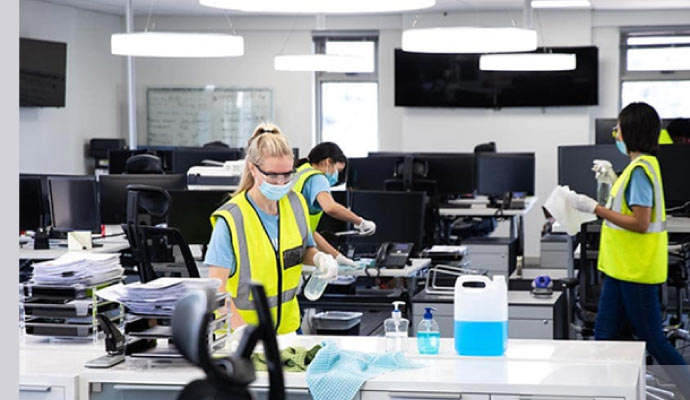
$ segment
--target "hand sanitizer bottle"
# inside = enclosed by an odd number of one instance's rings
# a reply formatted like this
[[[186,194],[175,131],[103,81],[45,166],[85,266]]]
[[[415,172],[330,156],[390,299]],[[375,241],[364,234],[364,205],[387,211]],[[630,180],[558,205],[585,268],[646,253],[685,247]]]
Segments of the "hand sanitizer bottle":
[[[417,331],[417,343],[419,354],[438,354],[440,345],[440,329],[438,323],[433,319],[432,310],[437,311],[432,307],[426,307],[422,322],[420,320]]]
[[[406,341],[408,334],[409,320],[402,318],[401,313],[398,307],[400,305],[404,305],[405,303],[401,301],[396,301],[392,303],[394,307],[391,317],[384,321],[384,327],[386,339],[386,352],[405,352],[406,348]]]

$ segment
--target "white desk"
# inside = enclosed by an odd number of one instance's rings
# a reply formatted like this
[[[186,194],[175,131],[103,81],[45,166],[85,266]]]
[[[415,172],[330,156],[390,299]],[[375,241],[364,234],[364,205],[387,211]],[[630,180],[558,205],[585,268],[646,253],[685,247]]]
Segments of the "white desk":
[[[531,210],[538,201],[538,197],[534,196],[525,197],[525,209],[511,209],[502,211],[502,216],[510,218],[510,239],[518,238],[518,256],[524,256],[524,216],[531,211]],[[455,200],[454,203],[466,204],[470,204],[471,208],[439,208],[439,214],[443,217],[496,217],[498,209],[486,207],[488,200],[482,198],[478,199]]]
[[[667,231],[670,233],[690,233],[690,218],[684,217],[679,217],[667,216]],[[557,222],[553,223],[552,232],[557,233],[566,233],[565,228]]]
[[[453,339],[442,339],[440,356],[422,356],[417,354],[415,338],[408,338],[408,356],[415,361],[425,364],[424,368],[397,371],[381,375],[366,382],[356,398],[370,400],[402,398],[433,399],[454,397],[463,399],[502,400],[530,397],[539,399],[568,398],[574,400],[598,398],[625,399],[644,399],[645,350],[642,342],[561,341],[510,339],[505,357],[460,357],[455,354]],[[81,369],[77,374],[79,400],[139,399],[175,399],[181,388],[190,381],[204,376],[200,369],[189,366],[141,368],[121,364],[108,370]],[[309,347],[327,338],[335,340],[342,349],[379,353],[385,346],[383,337],[345,337],[289,336],[278,340],[280,346],[300,346]],[[310,399],[305,373],[285,373],[285,383],[288,399]],[[25,366],[21,370],[20,382],[26,382],[27,375],[37,375],[31,367],[52,363],[47,359],[57,357],[64,359],[51,346],[50,350],[42,353],[43,362],[26,363],[33,354],[22,348],[20,354]],[[252,386],[254,392],[265,395],[268,384],[267,373],[257,372],[257,379]],[[56,369],[46,374],[44,378],[63,373]]]
[[[32,241],[31,243],[24,244],[19,250],[19,259],[46,260],[51,260],[59,257],[68,251],[67,247],[59,247],[56,242],[51,242],[51,246],[50,249],[40,250],[34,250]],[[129,248],[129,244],[127,240],[124,236],[117,236],[100,239],[94,239],[94,243],[99,243],[104,245],[100,247],[95,247],[90,250],[86,252],[101,253],[116,253],[122,250]],[[60,243],[66,244],[66,241],[60,241]]]

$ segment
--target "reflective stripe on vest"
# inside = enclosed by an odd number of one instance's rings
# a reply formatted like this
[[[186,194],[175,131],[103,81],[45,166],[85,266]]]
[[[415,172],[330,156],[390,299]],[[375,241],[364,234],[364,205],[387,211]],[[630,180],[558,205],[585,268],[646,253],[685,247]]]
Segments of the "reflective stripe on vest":
[[[237,267],[235,273],[227,282],[227,289],[232,295],[233,302],[239,313],[247,323],[256,324],[257,318],[254,305],[250,295],[250,281],[256,280],[265,285],[269,307],[275,323],[278,315],[278,305],[281,305],[279,322],[277,328],[277,333],[288,333],[294,331],[299,327],[300,319],[299,306],[296,298],[301,272],[301,263],[285,269],[283,263],[286,251],[301,247],[302,255],[306,251],[307,239],[309,233],[306,215],[306,204],[297,193],[291,192],[278,202],[279,212],[279,246],[278,253],[281,261],[276,260],[275,250],[262,225],[260,219],[246,197],[246,193],[242,192],[216,211],[211,218],[214,226],[220,216],[224,218],[229,228]],[[249,237],[253,237],[258,243],[249,243]],[[275,283],[282,281],[282,287],[278,289]],[[269,246],[273,254],[266,254]],[[246,228],[255,230],[251,235]],[[256,249],[264,249],[258,255]],[[251,249],[255,249],[254,254],[250,254]],[[280,269],[281,276],[277,276]]]
[[[322,172],[314,168],[308,163],[308,162],[297,168],[297,173],[295,177],[295,183],[293,186],[293,190],[301,194],[306,197],[303,190],[308,179],[314,176],[314,175],[323,174]],[[315,231],[318,225],[323,214],[323,211],[320,211],[313,213],[309,209],[309,223],[310,229],[313,233]]]
[[[650,284],[656,284],[664,282],[667,277],[667,252],[668,238],[666,230],[666,220],[663,188],[658,161],[653,156],[640,156],[631,162],[612,187],[611,194],[607,206],[613,210],[625,215],[634,215],[625,198],[625,191],[629,184],[633,170],[637,167],[642,167],[652,183],[654,192],[654,202],[649,227],[645,233],[632,232],[616,225],[607,220],[603,223],[602,227],[598,269],[610,276],[617,279],[632,282]]]

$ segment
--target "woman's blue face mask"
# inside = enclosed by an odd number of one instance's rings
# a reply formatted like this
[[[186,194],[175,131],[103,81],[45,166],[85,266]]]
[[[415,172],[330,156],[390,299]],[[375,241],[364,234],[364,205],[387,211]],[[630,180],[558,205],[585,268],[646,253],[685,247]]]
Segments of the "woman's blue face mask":
[[[339,172],[337,168],[336,167],[334,173],[326,173],[325,175],[330,185],[330,186],[334,186],[337,184],[339,175]]]

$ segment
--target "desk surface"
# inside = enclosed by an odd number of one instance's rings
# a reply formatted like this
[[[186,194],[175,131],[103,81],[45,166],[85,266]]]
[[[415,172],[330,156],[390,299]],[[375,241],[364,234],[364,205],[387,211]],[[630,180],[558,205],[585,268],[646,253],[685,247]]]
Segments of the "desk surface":
[[[470,200],[461,200],[455,201],[459,203],[471,204],[471,208],[445,208],[441,207],[439,210],[440,216],[481,216],[486,217],[495,215],[498,209],[486,207],[486,200],[478,200],[472,199]],[[531,210],[538,200],[538,197],[534,196],[530,196],[525,199],[525,209],[515,209],[503,210],[503,216],[519,216],[527,214]]]
[[[384,374],[369,380],[362,387],[363,391],[452,392],[521,394],[562,394],[603,397],[637,398],[640,374],[644,367],[644,344],[637,342],[617,342],[522,340],[509,340],[507,354],[503,357],[460,357],[455,354],[453,339],[441,339],[441,354],[436,356],[422,356],[417,353],[415,338],[407,338],[408,357],[424,366],[418,369],[402,370]],[[202,375],[200,369],[187,367],[140,369],[135,369],[123,364],[107,370],[84,370],[80,372],[79,385],[84,396],[90,382],[108,382],[126,384],[137,384],[182,385]],[[278,339],[281,347],[288,345],[309,347],[326,339],[333,339],[342,349],[368,352],[380,352],[385,346],[385,339],[381,337],[335,337],[295,336]],[[285,387],[292,389],[307,389],[306,373],[285,373]],[[267,373],[257,373],[257,380],[252,387],[267,387]]]
[[[508,302],[509,306],[525,305],[542,306],[552,306],[558,301],[562,294],[562,292],[555,292],[551,297],[534,297],[529,291],[515,290],[508,290]],[[453,295],[431,295],[421,291],[413,297],[413,303],[453,303],[454,299]]]
[[[50,249],[42,250],[33,250],[33,243],[24,244],[19,250],[19,259],[50,260],[57,258],[64,254],[68,251],[67,247],[59,247],[56,242],[51,241],[51,245]],[[99,243],[104,246],[92,248],[86,252],[101,253],[116,253],[122,250],[129,248],[129,244],[127,240],[124,236],[116,236],[102,239],[94,239],[94,243]],[[66,241],[59,241],[66,244]]]
[[[690,233],[690,218],[684,217],[677,217],[667,216],[667,231],[670,233]],[[557,222],[553,224],[552,232],[557,233],[567,233],[564,227]]]
[[[453,339],[441,339],[440,355],[432,356],[418,355],[415,338],[407,338],[407,355],[415,362],[423,364],[423,368],[387,373],[367,381],[361,389],[367,391],[399,391],[501,393],[517,395],[558,394],[635,399],[643,390],[640,386],[640,377],[644,369],[645,345],[640,342],[509,340],[506,355],[502,357],[460,357],[455,354]],[[20,345],[20,383],[24,385],[57,383],[61,380],[76,379],[82,399],[87,399],[90,383],[111,383],[149,385],[183,385],[204,375],[200,369],[189,366],[156,366],[150,368],[124,363],[108,369],[89,369],[82,367],[85,361],[104,354],[103,342],[82,344],[35,342]],[[286,335],[279,338],[279,347],[296,346],[310,347],[327,339],[333,340],[343,349],[373,353],[385,348],[385,337],[334,337]],[[307,389],[306,373],[285,373],[285,388]],[[267,373],[257,373],[257,380],[252,386],[265,388],[268,384]],[[230,353],[227,348],[220,353]]]
[[[431,259],[423,258],[419,259],[411,259],[412,264],[408,265],[401,269],[394,269],[384,268],[380,269],[380,273],[378,276],[383,277],[412,278],[421,271],[431,266]],[[339,276],[346,276],[367,277],[366,273],[363,268],[362,270],[350,270],[339,272]],[[305,265],[302,272],[306,275],[310,275],[314,271],[314,267]],[[379,271],[373,268],[366,268],[371,276],[376,276]]]

